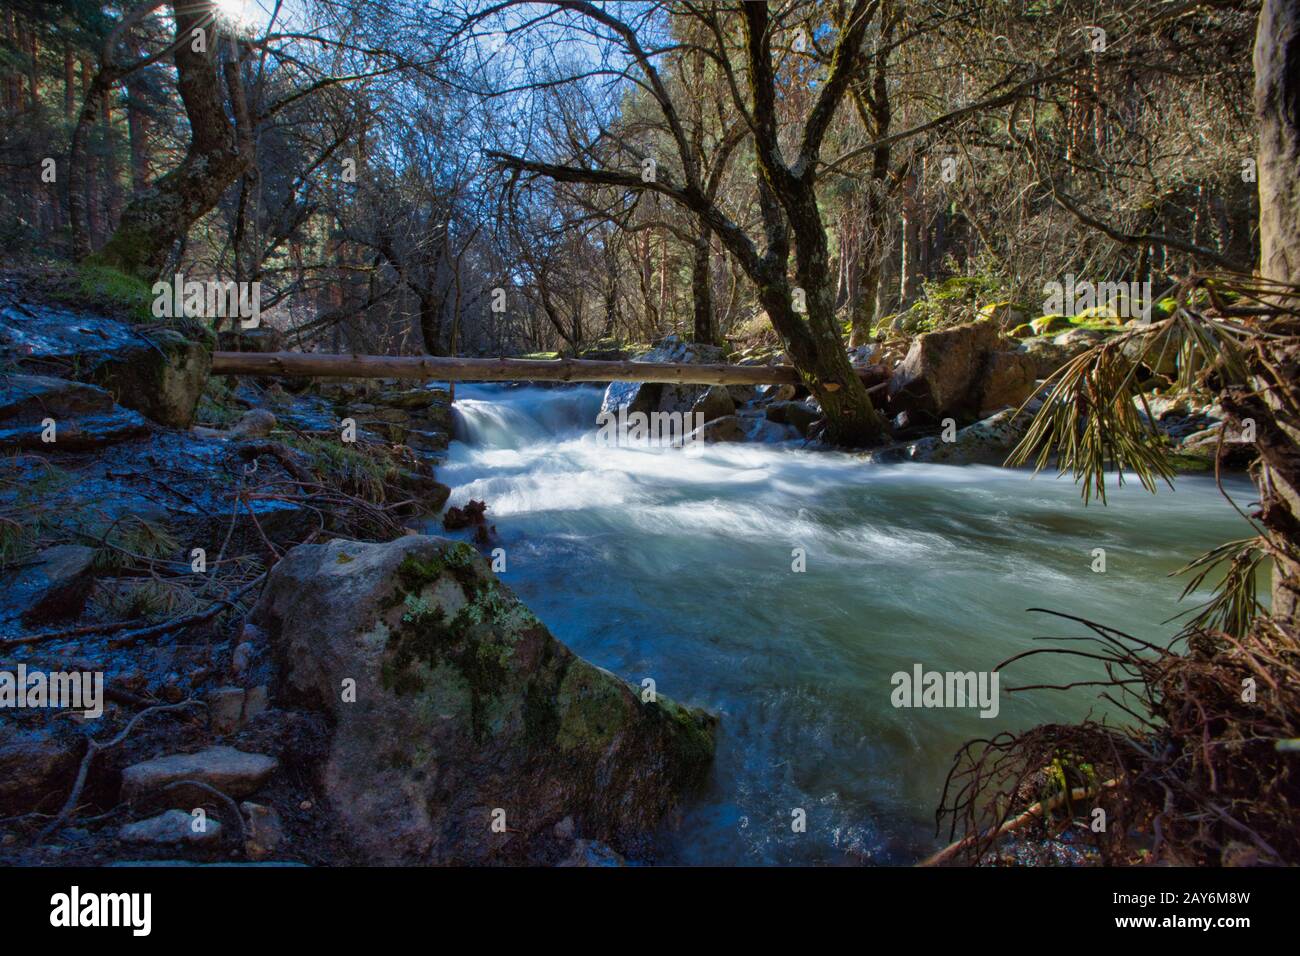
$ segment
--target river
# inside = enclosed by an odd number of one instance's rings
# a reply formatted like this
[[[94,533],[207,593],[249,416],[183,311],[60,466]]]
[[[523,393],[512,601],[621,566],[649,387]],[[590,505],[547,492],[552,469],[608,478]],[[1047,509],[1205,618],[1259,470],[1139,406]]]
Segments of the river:
[[[1090,691],[1002,693],[997,717],[983,719],[976,710],[895,708],[891,675],[914,670],[983,671],[1050,636],[1080,636],[1082,628],[1026,610],[1039,606],[1092,618],[1148,640],[1167,640],[1184,581],[1168,574],[1210,546],[1243,536],[1244,523],[1207,477],[1185,477],[1153,497],[1134,482],[1111,491],[1110,504],[1083,506],[1072,480],[981,466],[870,465],[849,454],[818,452],[791,445],[716,444],[695,457],[673,449],[606,447],[594,439],[602,392],[597,388],[539,389],[459,386],[455,408],[457,437],[438,476],[453,487],[452,503],[485,499],[507,557],[503,578],[560,639],[581,655],[637,685],[651,677],[658,692],[720,714],[716,763],[707,789],[664,837],[656,862],[683,864],[909,864],[943,843],[934,833],[934,812],[953,754],[965,739],[1085,716],[1097,703]],[[1078,679],[1092,672],[1066,658],[1043,656],[1013,665],[1002,686]],[[1250,482],[1235,477],[1227,487],[1240,503],[1253,499]],[[791,827],[796,809],[806,814],[806,832]],[[1093,571],[1098,547],[1105,551],[1105,572]]]

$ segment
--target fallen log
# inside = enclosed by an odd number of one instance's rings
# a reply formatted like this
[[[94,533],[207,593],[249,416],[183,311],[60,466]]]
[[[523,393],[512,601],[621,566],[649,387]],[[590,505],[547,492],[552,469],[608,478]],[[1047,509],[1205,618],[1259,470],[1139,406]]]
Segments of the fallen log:
[[[791,366],[746,366],[719,364],[690,364],[568,359],[551,360],[417,356],[382,356],[289,352],[267,353],[215,351],[211,374],[304,377],[386,378],[437,381],[472,381],[647,382],[699,385],[736,385],[801,384],[800,372]],[[868,387],[884,382],[888,376],[883,366],[873,365],[856,370]]]

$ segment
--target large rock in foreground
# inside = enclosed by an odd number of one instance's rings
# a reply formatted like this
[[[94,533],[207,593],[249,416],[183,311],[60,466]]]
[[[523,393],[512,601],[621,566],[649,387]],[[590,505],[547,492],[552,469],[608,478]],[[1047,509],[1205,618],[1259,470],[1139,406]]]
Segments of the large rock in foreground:
[[[714,717],[664,699],[646,703],[625,682],[575,656],[491,574],[483,559],[465,544],[427,536],[409,536],[387,543],[341,541],[296,547],[276,565],[252,619],[268,632],[283,674],[278,701],[324,709],[337,724],[322,782],[359,856],[367,863],[468,863],[538,861],[553,851],[555,825],[571,815],[578,836],[608,843],[622,852],[636,852],[688,789],[700,780],[712,758]]]

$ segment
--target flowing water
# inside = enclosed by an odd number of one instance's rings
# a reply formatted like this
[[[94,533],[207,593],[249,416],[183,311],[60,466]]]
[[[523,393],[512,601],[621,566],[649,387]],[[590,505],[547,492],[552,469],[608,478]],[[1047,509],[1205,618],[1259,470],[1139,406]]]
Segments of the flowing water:
[[[1112,492],[1109,505],[1083,506],[1072,481],[988,467],[865,464],[852,455],[805,450],[795,445],[710,444],[699,457],[671,449],[606,447],[593,437],[601,390],[463,386],[456,391],[457,438],[439,477],[453,486],[452,503],[484,498],[508,558],[504,580],[572,650],[637,685],[651,677],[659,693],[720,713],[717,758],[707,789],[664,840],[659,862],[698,864],[910,863],[938,846],[933,814],[952,755],[967,738],[1085,716],[1097,704],[1091,691],[1002,693],[997,718],[982,719],[974,709],[896,709],[891,702],[894,672],[989,670],[1007,657],[1042,644],[1036,637],[1080,636],[1081,627],[1026,610],[1036,606],[1088,617],[1150,640],[1166,640],[1183,582],[1167,574],[1211,546],[1243,535],[1243,523],[1207,477],[1187,477],[1152,497],[1133,482]],[[1085,665],[1052,655],[1013,664],[1002,684],[1063,683],[1092,674]],[[1250,483],[1235,479],[1228,487],[1239,503],[1252,500]],[[792,832],[794,809],[806,811],[807,832]],[[1097,547],[1105,550],[1105,573],[1092,571]],[[806,571],[793,571],[795,548],[805,554]]]

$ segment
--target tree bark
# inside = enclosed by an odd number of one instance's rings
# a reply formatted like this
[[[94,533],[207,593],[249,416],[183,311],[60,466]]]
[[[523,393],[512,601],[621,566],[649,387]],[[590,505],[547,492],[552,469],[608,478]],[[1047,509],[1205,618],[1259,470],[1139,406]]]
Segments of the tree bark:
[[[1264,278],[1300,286],[1300,8],[1294,0],[1264,0],[1259,17],[1254,56],[1255,80],[1254,98],[1258,125],[1258,182],[1260,209],[1260,273]],[[1264,406],[1259,426],[1261,521],[1269,532],[1275,549],[1272,585],[1272,617],[1295,624],[1300,606],[1300,419],[1293,412],[1300,400],[1300,347],[1283,343],[1261,343],[1261,368],[1255,379],[1257,399]],[[1290,296],[1289,307],[1300,305],[1298,298]],[[1274,380],[1275,370],[1282,370],[1281,380]]]
[[[224,191],[253,164],[252,128],[236,60],[226,60],[218,71],[218,45],[224,41],[214,23],[215,5],[211,0],[199,0],[184,4],[172,4],[178,42],[174,56],[179,78],[179,92],[189,120],[191,140],[183,162],[133,198],[124,211],[117,230],[95,257],[97,261],[152,283],[158,276],[176,242],[185,236],[192,224],[216,205]],[[223,76],[235,119],[233,123],[226,113],[222,88]],[[193,40],[201,30],[206,40],[204,53],[195,49]]]
[[[717,330],[711,286],[711,232],[707,226],[702,224],[693,246],[692,255],[692,287],[694,326],[694,341],[703,344],[721,344]]]

